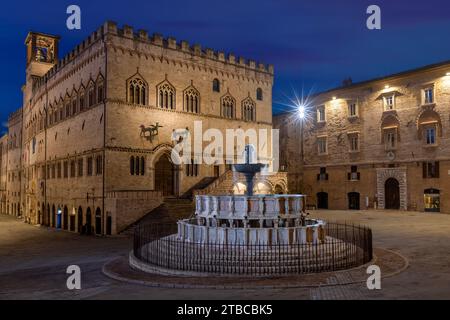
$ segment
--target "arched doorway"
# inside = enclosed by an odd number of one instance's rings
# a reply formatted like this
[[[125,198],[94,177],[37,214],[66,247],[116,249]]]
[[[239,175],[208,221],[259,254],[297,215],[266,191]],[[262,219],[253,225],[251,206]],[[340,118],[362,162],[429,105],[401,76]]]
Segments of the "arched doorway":
[[[348,208],[351,210],[359,210],[360,208],[360,194],[357,192],[352,192],[348,193]]]
[[[42,215],[43,225],[46,226],[48,225],[47,217],[47,213],[45,208],[45,204],[43,203],[42,202],[41,209]]]
[[[109,215],[107,216],[106,225],[106,235],[111,235],[112,233],[112,219],[111,215]]]
[[[61,229],[62,225],[62,212],[60,207],[58,207],[56,211],[56,228]]]
[[[79,234],[83,233],[83,214],[81,206],[78,208],[77,219],[77,228]]]
[[[244,195],[247,189],[245,184],[241,183],[242,182],[237,182],[233,187],[233,194],[236,195]]]
[[[320,209],[328,209],[328,193],[324,192],[318,192],[317,195],[317,208]]]
[[[64,206],[63,213],[63,228],[64,230],[68,230],[68,210],[67,206]]]
[[[272,189],[270,185],[268,183],[264,182],[257,182],[253,189],[254,194],[259,195],[273,194],[272,193]]]
[[[274,189],[274,194],[282,194],[284,193],[283,190],[282,186],[278,184],[277,184]]]
[[[69,216],[70,217],[69,230],[73,232],[75,231],[75,208],[73,208],[72,211]]]
[[[50,207],[48,203],[47,205],[47,226],[49,226],[50,228],[51,224],[51,220]]]
[[[170,196],[175,194],[175,167],[171,162],[167,154],[163,154],[158,160],[155,165],[155,190],[163,192],[163,196]]]
[[[56,220],[57,220],[56,216],[56,212],[55,205],[52,205],[52,218],[53,216],[52,223],[52,227],[56,227]]]
[[[101,235],[102,231],[102,225],[101,212],[100,208],[97,207],[95,214],[95,232],[97,235]]]
[[[86,230],[86,234],[90,235],[92,230],[91,231],[92,227],[91,228],[92,222],[91,211],[90,207],[88,207],[86,213],[86,225],[85,223]]]
[[[399,183],[397,179],[394,178],[390,178],[386,180],[385,185],[385,209],[394,209],[398,210],[400,207],[400,192]]]

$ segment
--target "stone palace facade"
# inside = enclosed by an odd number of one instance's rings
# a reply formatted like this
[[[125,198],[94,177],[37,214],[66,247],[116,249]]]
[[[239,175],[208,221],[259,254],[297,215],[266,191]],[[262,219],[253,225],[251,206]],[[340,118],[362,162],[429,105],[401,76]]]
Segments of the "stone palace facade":
[[[0,174],[1,212],[23,217],[26,222],[59,228],[74,232],[94,233],[100,235],[116,234],[158,206],[168,197],[181,197],[203,192],[224,193],[238,192],[229,164],[189,164],[177,165],[171,162],[170,153],[175,143],[172,139],[174,130],[182,129],[193,130],[195,120],[201,120],[203,129],[272,129],[272,99],[273,67],[242,58],[194,45],[155,33],[151,36],[144,30],[135,31],[127,25],[120,29],[114,22],[107,22],[63,58],[58,60],[58,36],[29,32],[25,42],[27,53],[26,82],[23,88],[23,106],[8,118],[8,133],[0,139]],[[259,178],[256,193],[287,192],[286,175],[276,174],[267,179]]]
[[[285,113],[274,118],[274,126],[280,128],[280,164],[288,172],[290,188],[292,192],[303,192],[308,195],[308,204],[312,207],[335,209],[365,209],[369,208],[413,210],[450,213],[450,62],[445,62],[369,81],[353,84],[349,81],[341,87],[314,95],[311,99],[312,103],[306,107],[306,116],[302,122],[298,119],[298,115]],[[303,134],[303,162],[301,139]]]

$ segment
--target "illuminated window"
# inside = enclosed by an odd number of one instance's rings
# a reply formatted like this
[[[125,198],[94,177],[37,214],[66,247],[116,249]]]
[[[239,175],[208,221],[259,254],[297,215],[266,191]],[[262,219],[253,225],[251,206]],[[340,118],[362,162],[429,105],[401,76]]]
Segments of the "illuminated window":
[[[440,212],[440,190],[431,188],[429,189],[425,189],[424,192],[424,211],[429,212]]]
[[[395,95],[391,95],[383,97],[384,103],[384,110],[386,111],[395,109]]]
[[[325,106],[321,105],[323,106],[318,106],[317,109],[317,122],[324,122],[326,121]]]

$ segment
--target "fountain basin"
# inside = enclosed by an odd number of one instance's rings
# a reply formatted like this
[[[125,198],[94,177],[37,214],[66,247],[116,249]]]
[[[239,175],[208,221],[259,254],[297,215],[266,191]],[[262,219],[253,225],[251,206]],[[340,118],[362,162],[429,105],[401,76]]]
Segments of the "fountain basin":
[[[198,219],[187,219],[178,221],[178,227],[177,240],[201,244],[238,245],[277,245],[300,244],[312,243],[316,244],[325,240],[324,222],[320,220],[307,220],[307,226],[277,227],[259,227],[209,226],[197,224]]]

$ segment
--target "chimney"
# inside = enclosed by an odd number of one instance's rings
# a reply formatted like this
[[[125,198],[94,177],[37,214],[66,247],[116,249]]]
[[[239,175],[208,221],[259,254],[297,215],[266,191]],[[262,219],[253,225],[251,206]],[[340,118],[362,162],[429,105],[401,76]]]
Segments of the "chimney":
[[[352,83],[352,78],[350,77],[346,78],[342,81],[342,86],[345,87],[352,85],[353,81]]]

